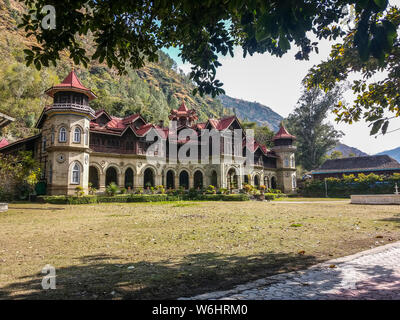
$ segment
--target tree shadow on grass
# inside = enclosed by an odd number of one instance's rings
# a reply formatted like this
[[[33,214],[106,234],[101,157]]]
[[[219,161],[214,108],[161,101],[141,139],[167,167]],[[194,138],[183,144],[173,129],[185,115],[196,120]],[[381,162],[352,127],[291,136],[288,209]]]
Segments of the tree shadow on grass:
[[[122,257],[107,255],[88,256],[78,257],[79,264],[58,268],[55,264],[56,272],[56,290],[42,290],[41,283],[44,275],[38,270],[37,274],[21,277],[16,282],[0,288],[0,299],[110,299],[114,298],[129,299],[173,299],[181,297],[188,297],[211,291],[226,290],[246,282],[282,272],[303,269],[317,262],[314,256],[279,253],[269,253],[247,256],[228,255],[212,252],[186,255],[179,260],[164,260],[156,262],[143,261],[132,263],[117,264]]]
[[[391,222],[397,223],[399,224],[398,226],[400,229],[400,212],[399,214],[395,214],[393,217],[381,219],[378,221]]]

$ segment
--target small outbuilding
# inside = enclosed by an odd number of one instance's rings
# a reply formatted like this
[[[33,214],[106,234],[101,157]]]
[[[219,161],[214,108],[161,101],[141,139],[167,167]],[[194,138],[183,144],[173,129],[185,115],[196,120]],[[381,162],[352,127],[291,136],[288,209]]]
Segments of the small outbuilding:
[[[326,160],[319,168],[311,172],[313,179],[317,179],[322,180],[330,177],[341,178],[344,174],[348,175],[353,174],[356,176],[362,173],[367,175],[371,173],[390,176],[394,173],[400,173],[400,163],[394,159],[387,155],[376,155],[374,156],[370,156],[352,157],[337,159]]]

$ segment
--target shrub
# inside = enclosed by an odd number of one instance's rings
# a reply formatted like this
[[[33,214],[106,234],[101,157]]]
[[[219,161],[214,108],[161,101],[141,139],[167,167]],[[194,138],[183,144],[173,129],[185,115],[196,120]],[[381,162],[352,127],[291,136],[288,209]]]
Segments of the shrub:
[[[243,186],[243,190],[247,193],[250,194],[253,189],[253,187],[249,184],[244,184]]]
[[[88,186],[89,188],[88,193],[89,191],[89,195],[95,195],[97,191],[97,189],[93,187],[93,184],[89,182]]]
[[[106,192],[107,194],[111,196],[115,196],[118,192],[119,191],[119,187],[113,182],[108,186],[107,185]]]
[[[84,204],[97,203],[97,197],[95,196],[80,196],[76,197],[66,197],[66,203],[69,204],[73,205],[80,204]]]
[[[206,194],[216,194],[215,186],[211,185],[209,185],[206,190],[206,192],[205,190]]]
[[[75,193],[77,197],[82,197],[84,194],[84,190],[82,186],[77,186],[75,189]]]

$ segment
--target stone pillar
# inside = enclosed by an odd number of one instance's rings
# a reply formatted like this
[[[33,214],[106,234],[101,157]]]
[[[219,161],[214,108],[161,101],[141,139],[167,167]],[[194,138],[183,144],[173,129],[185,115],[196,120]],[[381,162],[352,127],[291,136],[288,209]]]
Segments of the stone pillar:
[[[124,188],[125,186],[125,175],[124,173],[120,173],[118,176],[119,186],[120,188]]]
[[[192,173],[189,173],[189,189],[194,187],[194,177]]]
[[[179,187],[179,175],[178,173],[174,175],[174,185],[175,189],[178,189]]]
[[[106,186],[105,187],[106,179],[106,174],[104,173],[99,173],[99,191],[101,192],[105,192]]]
[[[142,174],[136,174],[134,178],[134,182],[137,182],[133,184],[136,189],[140,188],[144,189],[144,175]],[[136,176],[136,181],[135,179]]]
[[[162,183],[162,175],[156,174],[155,176],[154,183],[155,181],[155,186],[163,184]]]

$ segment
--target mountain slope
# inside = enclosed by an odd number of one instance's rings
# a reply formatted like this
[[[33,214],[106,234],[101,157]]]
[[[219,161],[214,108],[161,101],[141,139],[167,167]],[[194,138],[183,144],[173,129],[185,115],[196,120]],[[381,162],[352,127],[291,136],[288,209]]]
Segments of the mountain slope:
[[[360,150],[354,147],[351,147],[342,143],[338,143],[335,148],[334,148],[327,153],[329,155],[334,151],[340,151],[343,155],[343,157],[349,157],[350,154],[354,154],[356,156],[368,156],[368,154],[363,152]]]
[[[108,68],[105,64],[94,62],[86,69],[80,66],[75,67],[76,73],[86,87],[91,88],[99,98],[90,103],[94,109],[105,109],[114,115],[119,116],[140,112],[147,121],[157,122],[162,119],[168,124],[168,115],[171,109],[177,108],[183,99],[189,107],[197,110],[200,122],[210,118],[217,118],[233,114],[234,107],[239,118],[255,121],[259,124],[265,124],[277,131],[279,122],[282,118],[269,108],[258,104],[231,98],[227,96],[213,99],[209,96],[191,95],[194,87],[188,76],[177,71],[176,64],[169,56],[160,51],[158,63],[149,63],[143,68],[139,70],[130,69],[126,75],[120,75],[113,69]],[[61,55],[62,59],[55,67],[51,66],[38,71],[32,67],[25,66],[23,49],[28,45],[35,44],[32,40],[25,37],[24,31],[16,27],[20,22],[22,14],[26,12],[22,3],[16,0],[0,0],[0,111],[15,117],[17,121],[5,129],[4,133],[11,141],[36,133],[34,125],[44,106],[51,103],[51,99],[43,94],[44,90],[63,80],[72,68],[73,64],[66,53]],[[92,40],[89,36],[81,39],[82,44],[89,54],[93,53]]]
[[[261,126],[267,126],[274,131],[279,131],[279,125],[283,118],[269,107],[256,102],[251,102],[243,100],[230,97],[226,95],[222,95],[218,97],[224,107],[232,110],[240,119],[255,122]]]
[[[387,155],[400,162],[400,147],[397,148],[381,152],[376,155]]]

